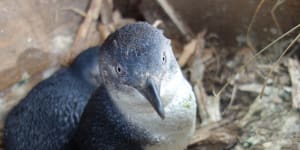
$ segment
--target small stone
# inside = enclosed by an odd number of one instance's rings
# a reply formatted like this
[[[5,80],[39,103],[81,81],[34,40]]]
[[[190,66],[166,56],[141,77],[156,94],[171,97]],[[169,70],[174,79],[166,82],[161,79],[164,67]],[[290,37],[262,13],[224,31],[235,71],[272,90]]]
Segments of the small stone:
[[[263,146],[266,148],[270,148],[271,147],[273,143],[271,142],[265,142],[267,143],[263,143]]]

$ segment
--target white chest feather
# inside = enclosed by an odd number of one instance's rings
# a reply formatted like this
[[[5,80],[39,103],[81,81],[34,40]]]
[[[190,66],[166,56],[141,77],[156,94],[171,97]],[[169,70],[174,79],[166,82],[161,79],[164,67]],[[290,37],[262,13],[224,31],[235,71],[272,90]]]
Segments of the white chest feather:
[[[192,89],[188,82],[185,80],[180,71],[170,79],[164,80],[166,82],[162,82],[160,94],[161,98],[162,98],[165,110],[165,118],[163,121],[154,110],[149,102],[141,95],[137,91],[124,93],[118,92],[113,92],[112,97],[117,100],[115,103],[126,118],[130,122],[148,131],[158,144],[146,146],[145,150],[183,150],[186,146],[188,144],[188,140],[192,137],[195,129],[196,111],[196,106],[195,97],[193,93]],[[127,93],[135,93],[130,95]],[[133,88],[128,90],[134,90]]]

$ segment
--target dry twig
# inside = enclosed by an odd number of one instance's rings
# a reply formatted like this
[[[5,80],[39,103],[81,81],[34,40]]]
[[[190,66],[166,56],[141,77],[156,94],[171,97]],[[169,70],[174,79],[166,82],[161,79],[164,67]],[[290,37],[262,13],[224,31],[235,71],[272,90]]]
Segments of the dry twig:
[[[87,12],[84,20],[80,26],[76,35],[75,39],[71,48],[66,58],[67,58],[67,63],[71,62],[75,56],[77,56],[79,52],[76,51],[78,51],[77,48],[86,38],[91,25],[93,21],[97,20],[99,17],[102,4],[102,0],[92,0],[90,4],[90,6],[88,12]]]
[[[198,104],[198,108],[199,114],[201,118],[202,122],[202,124],[208,124],[208,123],[220,121],[222,117],[221,118],[220,105],[220,97],[214,96],[207,96],[204,88],[202,82],[199,82],[196,86],[195,84],[193,91],[194,89],[197,98]]]
[[[196,49],[197,40],[195,39],[193,39],[193,40],[189,42],[189,43],[184,46],[184,48],[183,52],[180,57],[178,62],[181,67],[183,67],[187,62],[192,55],[192,53],[193,55]]]
[[[172,6],[171,6],[167,0],[156,0],[161,7],[166,13],[174,23],[177,27],[181,33],[187,37],[187,39],[190,39],[191,37],[191,31],[187,25],[185,23],[179,16],[175,11]]]
[[[232,140],[233,137],[235,142],[237,139],[237,135],[236,131],[232,131],[237,129],[234,129],[230,131],[226,130],[226,124],[227,126],[230,122],[230,120],[226,119],[228,120],[223,120],[221,121],[208,124],[204,127],[197,129],[192,139],[189,143],[190,146],[199,143],[201,143],[208,140],[215,140],[210,142],[213,142],[211,143],[218,142],[223,142],[225,143]],[[224,141],[225,139],[226,141],[226,142]],[[218,138],[213,138],[216,137]]]
[[[102,0],[101,16],[101,20],[103,24],[107,25],[113,23],[113,4],[112,0]]]
[[[278,66],[282,58],[288,51],[297,41],[300,37],[300,32],[296,37],[288,46],[282,53],[277,60],[273,65],[267,76],[267,78],[264,82],[264,85],[261,91],[260,96],[261,98],[263,94],[267,83],[267,79],[270,78],[271,74],[272,74],[275,67]]]
[[[300,27],[300,24],[298,24],[298,25],[294,27],[282,35],[280,36],[265,47],[257,52],[254,56],[248,59],[245,64],[240,67],[237,72],[238,73],[239,73],[243,70],[252,62],[260,55],[269,48],[280,40],[288,35]],[[219,91],[217,94],[218,95],[220,95],[225,89],[233,79],[235,76],[234,74],[225,84]]]
[[[86,17],[87,16],[86,12],[83,11],[77,8],[69,7],[71,8],[62,8],[62,10],[65,10],[74,12],[80,15],[81,16]]]
[[[157,27],[164,22],[161,21],[163,20],[156,20],[152,25],[153,27]]]
[[[279,32],[279,34],[282,34],[282,30],[280,25],[277,19],[275,12],[278,7],[286,1],[284,0],[277,0],[275,4],[272,8],[271,11],[271,15],[274,22]]]
[[[252,27],[259,11],[261,7],[265,0],[261,0],[256,9],[253,16],[252,17],[252,18],[248,27],[247,30],[246,40],[249,47],[250,47],[255,53],[256,49],[253,45],[250,39],[250,32],[252,29]]]
[[[97,20],[100,14],[101,4],[102,4],[102,0],[92,0],[90,6],[90,7],[85,18],[83,22],[80,26],[78,31],[77,34],[75,41],[75,43],[81,39],[85,39],[87,35],[90,25],[92,21]]]
[[[249,122],[253,121],[253,117],[252,116],[256,113],[254,112],[258,112],[263,109],[263,107],[261,99],[260,99],[258,95],[256,98],[249,108],[248,112],[246,114],[242,119],[238,120],[238,126],[242,128],[246,126]]]
[[[206,34],[206,30],[205,30],[201,32],[200,32],[195,39],[191,40],[188,44],[185,45],[182,53],[180,56],[179,61],[178,61],[180,66],[182,67],[186,65],[186,64],[193,54],[195,54],[195,52],[202,51],[204,50],[205,42],[204,37]]]
[[[288,61],[288,69],[291,80],[292,86],[292,94],[293,108],[298,109],[300,108],[300,82],[299,78],[300,74],[300,64],[298,60],[292,59],[290,58]]]

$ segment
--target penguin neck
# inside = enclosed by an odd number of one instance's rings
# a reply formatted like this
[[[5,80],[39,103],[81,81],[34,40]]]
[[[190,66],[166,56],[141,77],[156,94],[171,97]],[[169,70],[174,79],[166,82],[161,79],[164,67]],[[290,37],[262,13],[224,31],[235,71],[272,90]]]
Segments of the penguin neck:
[[[163,121],[159,116],[154,110],[150,103],[136,90],[129,87],[122,91],[109,88],[110,94],[114,103],[126,121],[133,125],[138,127],[148,133],[152,141],[150,143],[181,143],[181,138],[185,143],[189,137],[193,134],[194,130],[196,106],[195,102],[195,98],[191,88],[187,81],[184,78],[180,70],[170,78],[162,82],[160,91],[164,106],[165,110],[166,117]],[[182,142],[180,145],[184,145]]]
[[[86,85],[94,90],[101,84],[94,76],[88,75],[88,72],[91,72],[91,70],[93,71],[97,69],[97,67],[83,68],[77,68],[73,66],[71,68],[70,66],[70,71],[73,76],[79,81],[84,83]]]

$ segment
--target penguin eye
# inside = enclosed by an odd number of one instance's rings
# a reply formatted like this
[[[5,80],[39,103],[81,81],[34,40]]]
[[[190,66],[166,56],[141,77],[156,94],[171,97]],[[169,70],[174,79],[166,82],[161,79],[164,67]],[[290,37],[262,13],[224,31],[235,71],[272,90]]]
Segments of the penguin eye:
[[[123,68],[118,64],[115,68],[116,72],[119,74],[121,74],[123,72]]]
[[[162,64],[165,64],[166,62],[166,55],[164,51],[162,58]]]

